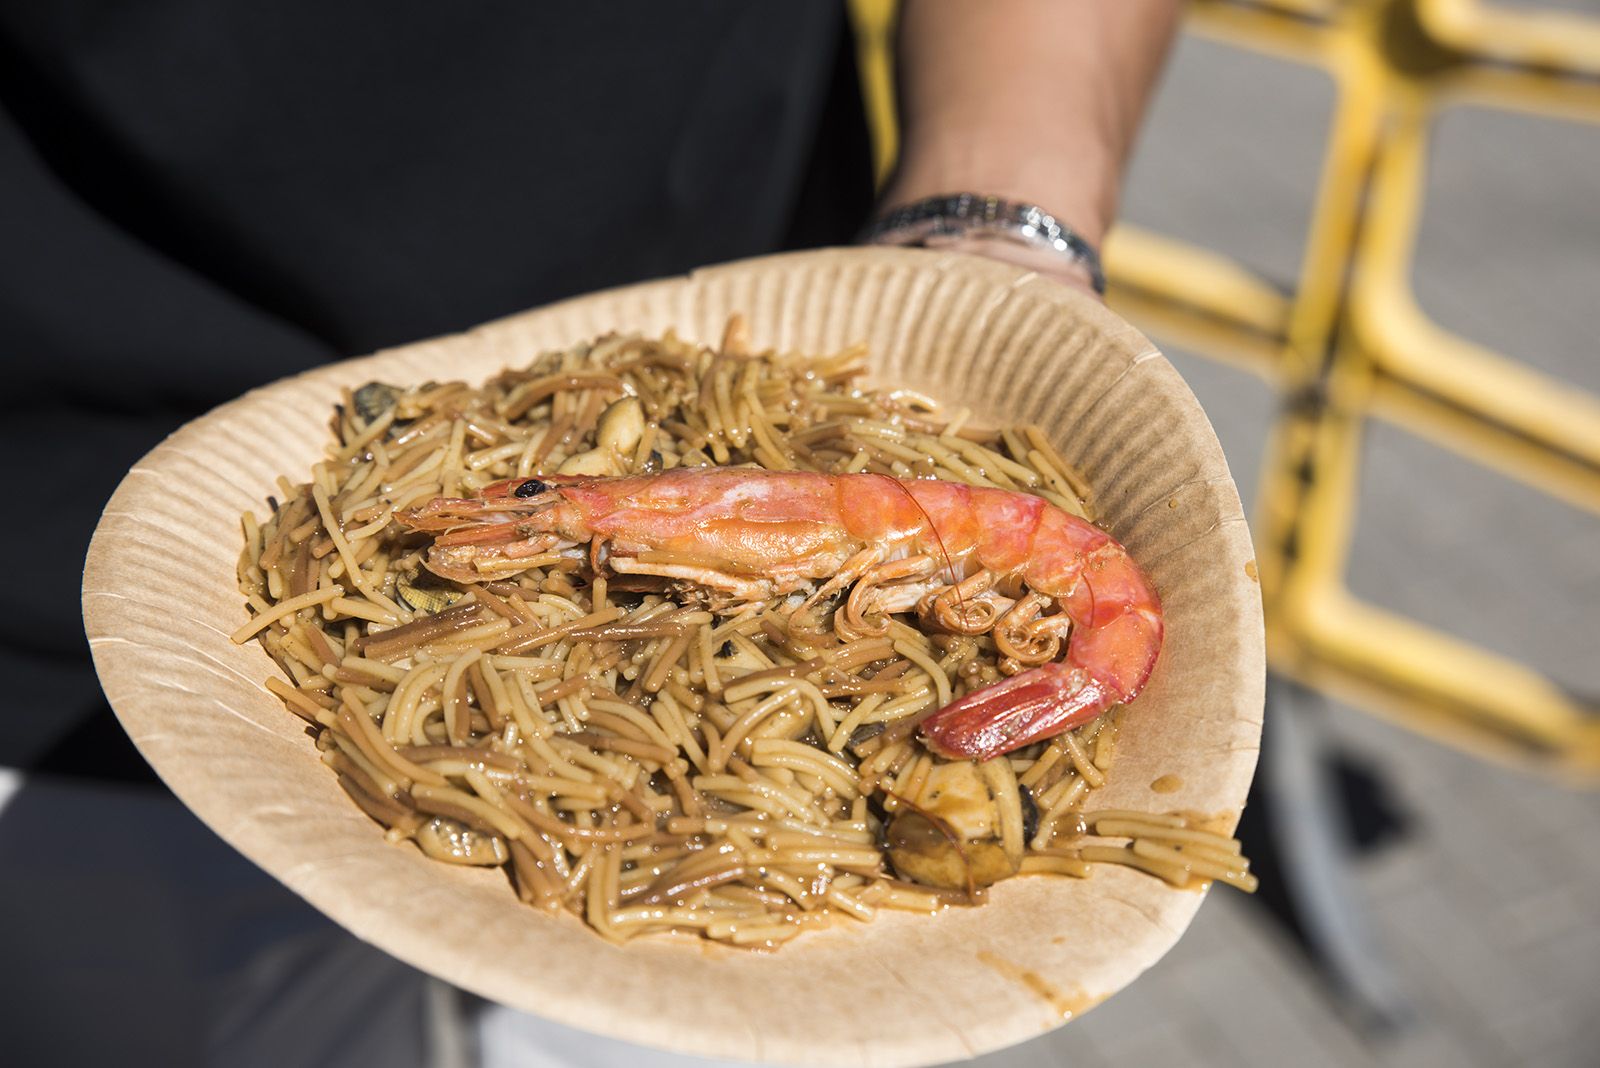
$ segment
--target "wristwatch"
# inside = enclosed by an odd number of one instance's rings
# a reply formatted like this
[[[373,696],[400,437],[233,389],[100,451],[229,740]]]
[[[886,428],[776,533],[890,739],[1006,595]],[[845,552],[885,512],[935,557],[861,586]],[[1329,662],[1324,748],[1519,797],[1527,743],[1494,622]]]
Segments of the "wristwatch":
[[[894,208],[876,217],[862,233],[862,242],[870,243],[923,246],[963,237],[978,236],[1008,240],[1032,248],[1049,251],[1084,269],[1095,292],[1104,295],[1106,283],[1098,251],[1084,238],[1039,207],[994,196],[962,193],[931,197]]]

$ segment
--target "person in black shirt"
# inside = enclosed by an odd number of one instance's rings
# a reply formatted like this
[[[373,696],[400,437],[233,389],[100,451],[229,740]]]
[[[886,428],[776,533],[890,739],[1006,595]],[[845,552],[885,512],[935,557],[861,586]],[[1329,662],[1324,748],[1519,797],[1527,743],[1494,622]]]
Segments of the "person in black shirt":
[[[615,0],[602,4],[154,0],[57,0],[0,4],[0,348],[6,368],[0,454],[12,459],[13,520],[0,526],[13,607],[0,615],[0,671],[9,683],[0,733],[0,770],[148,778],[105,706],[89,661],[77,605],[82,559],[99,510],[132,462],[183,422],[259,384],[343,357],[458,329],[566,296],[760,253],[855,240],[874,208],[871,162],[845,5],[824,0]],[[1177,0],[1098,4],[1032,0],[907,0],[898,25],[902,153],[880,209],[962,191],[1039,204],[1096,245],[1113,217],[1120,171],[1177,18]],[[0,814],[1,908],[46,917],[0,953],[47,970],[8,1001],[39,1035],[69,1031],[71,981],[47,973],[65,938],[105,961],[161,937],[149,913],[50,916],[52,874],[87,845],[37,830],[62,804],[30,805],[34,779]],[[204,991],[206,967],[194,964],[152,984],[194,983],[185,1012],[272,1019],[271,999]],[[1073,285],[1090,281],[1081,265],[1009,242],[952,238],[954,248],[1024,262]],[[211,888],[214,901],[277,895],[270,909],[310,911],[237,860],[236,873]],[[137,1048],[168,1063],[223,1054],[237,1062],[250,1042]],[[160,896],[198,885],[181,873],[135,870],[147,853],[115,874]],[[83,1050],[129,1053],[127,1029],[75,1032]],[[237,914],[196,909],[180,922],[239,925]],[[135,825],[129,811],[90,822],[110,837]],[[260,959],[281,945],[265,935],[229,960]]]

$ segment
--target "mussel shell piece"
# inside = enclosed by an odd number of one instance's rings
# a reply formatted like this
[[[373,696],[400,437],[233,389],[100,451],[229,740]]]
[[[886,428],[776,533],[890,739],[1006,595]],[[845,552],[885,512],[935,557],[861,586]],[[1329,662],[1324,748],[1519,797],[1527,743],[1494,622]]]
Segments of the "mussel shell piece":
[[[459,602],[467,594],[447,581],[426,570],[419,569],[415,572],[403,573],[396,579],[396,591],[401,601],[414,611],[428,615],[437,614]]]
[[[948,827],[943,827],[923,813],[913,810],[902,810],[895,815],[886,828],[885,836],[891,863],[901,878],[926,885],[955,890],[971,890],[988,886],[1016,873],[1018,866],[995,838],[960,842]]]
[[[371,423],[397,404],[402,392],[399,388],[380,382],[375,381],[367,383],[354,391],[352,399],[355,412],[364,423]]]

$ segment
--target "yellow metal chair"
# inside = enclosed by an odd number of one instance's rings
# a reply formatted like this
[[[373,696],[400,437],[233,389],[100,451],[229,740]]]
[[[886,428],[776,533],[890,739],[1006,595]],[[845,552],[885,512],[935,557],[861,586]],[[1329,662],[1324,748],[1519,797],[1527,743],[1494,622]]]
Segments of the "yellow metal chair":
[[[1196,0],[1187,26],[1190,32],[1324,69],[1333,80],[1337,99],[1300,278],[1288,296],[1224,256],[1125,225],[1106,244],[1110,304],[1160,340],[1260,373],[1281,395],[1280,414],[1268,448],[1255,524],[1272,669],[1387,716],[1406,726],[1483,754],[1589,778],[1600,774],[1600,719],[1532,668],[1356,599],[1345,586],[1344,573],[1358,484],[1360,434],[1367,418],[1384,418],[1579,507],[1600,512],[1600,399],[1451,334],[1425,318],[1409,285],[1430,122],[1445,106],[1473,104],[1600,123],[1600,20],[1555,12],[1506,11],[1465,0]],[[883,174],[893,161],[894,139],[887,43],[893,0],[855,0],[864,76]]]

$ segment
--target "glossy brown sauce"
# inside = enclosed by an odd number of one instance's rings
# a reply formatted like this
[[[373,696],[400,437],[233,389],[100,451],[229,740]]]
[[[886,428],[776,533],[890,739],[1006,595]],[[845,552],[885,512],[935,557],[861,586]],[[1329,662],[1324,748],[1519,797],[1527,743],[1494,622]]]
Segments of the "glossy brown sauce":
[[[1060,991],[1036,973],[1021,967],[987,950],[979,950],[976,957],[1004,977],[1019,984],[1048,1005],[1061,1020],[1069,1020],[1096,1004],[1098,1000],[1079,993],[1067,994]]]

